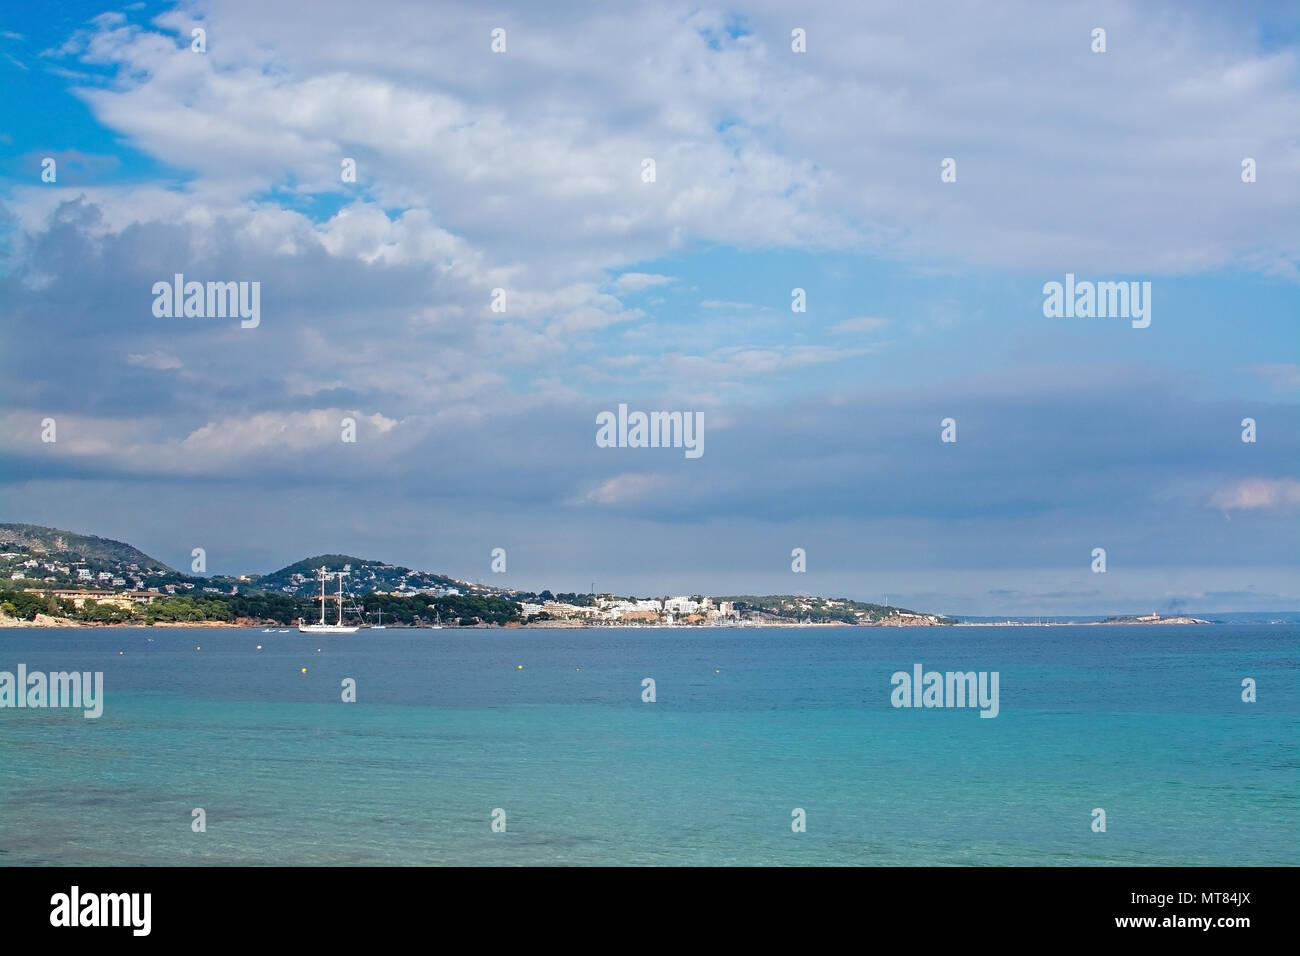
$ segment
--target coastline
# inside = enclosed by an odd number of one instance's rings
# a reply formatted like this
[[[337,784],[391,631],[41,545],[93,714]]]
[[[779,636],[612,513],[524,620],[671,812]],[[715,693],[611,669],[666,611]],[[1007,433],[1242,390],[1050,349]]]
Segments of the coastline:
[[[840,621],[803,623],[795,622],[748,622],[724,624],[594,624],[564,621],[551,621],[528,624],[455,626],[449,624],[439,628],[393,625],[381,629],[387,631],[462,630],[600,630],[617,631],[672,630],[676,631],[695,630],[760,628],[765,629],[808,629],[829,628],[896,629],[956,627],[961,628],[1123,626],[1210,626],[1216,622],[1190,617],[1152,621],[1133,620],[1032,622],[1018,621],[986,622],[958,622],[951,624],[852,624]],[[169,630],[202,628],[260,630],[267,628],[278,630],[287,628],[296,632],[296,626],[265,622],[241,621],[237,622],[209,621],[138,623],[87,622],[39,614],[32,621],[0,615],[0,629],[48,628]],[[361,626],[359,633],[373,629]]]
[[[153,624],[93,622],[80,621],[38,613],[33,621],[0,615],[0,628],[93,628],[126,629],[225,628],[235,629],[266,626],[229,622],[202,621],[194,622],[158,622]]]

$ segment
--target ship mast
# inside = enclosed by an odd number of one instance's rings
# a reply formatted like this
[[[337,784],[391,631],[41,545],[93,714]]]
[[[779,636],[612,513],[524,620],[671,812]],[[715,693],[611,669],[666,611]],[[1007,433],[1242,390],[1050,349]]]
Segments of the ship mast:
[[[338,580],[339,586],[337,599],[338,605],[338,626],[342,628],[343,622],[343,597],[342,580],[344,572],[340,571],[338,574]]]
[[[325,610],[326,598],[325,594],[326,568],[322,567],[319,571],[321,576],[321,619],[320,623],[322,627],[325,626]]]

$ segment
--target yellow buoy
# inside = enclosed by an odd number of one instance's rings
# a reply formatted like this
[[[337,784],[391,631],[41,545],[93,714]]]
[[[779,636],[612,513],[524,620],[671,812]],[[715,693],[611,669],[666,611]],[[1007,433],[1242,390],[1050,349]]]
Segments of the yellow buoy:
[[[308,671],[307,670],[306,668],[302,668],[300,672],[304,674]]]
[[[518,664],[517,669],[523,669],[523,666]]]

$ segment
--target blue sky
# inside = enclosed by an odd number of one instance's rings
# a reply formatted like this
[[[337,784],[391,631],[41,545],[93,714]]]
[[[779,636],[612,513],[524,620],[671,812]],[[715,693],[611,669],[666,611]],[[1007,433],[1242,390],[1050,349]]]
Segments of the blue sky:
[[[636,5],[593,16],[584,5],[373,4],[319,3],[310,21],[252,0],[189,3],[63,4],[56,15],[15,7],[0,14],[0,67],[7,98],[0,134],[0,456],[0,516],[124,539],[177,566],[201,545],[214,572],[271,570],[311,553],[340,550],[504,585],[649,593],[762,591],[842,594],[962,615],[1297,609],[1300,216],[1298,16],[1287,4],[1007,4],[992,12],[945,7],[942,29],[917,5]],[[703,412],[706,454],[690,461],[677,449],[597,448],[594,416],[617,407]],[[154,317],[152,284],[180,272],[190,279],[261,283],[262,323]],[[1042,287],[1065,276],[1151,283],[1152,325],[1136,330],[1126,318],[1045,318]],[[508,573],[488,572],[491,548],[507,548]],[[808,573],[790,571],[791,548],[808,550]],[[1091,573],[1092,548],[1107,548],[1107,574]],[[357,420],[357,442],[340,442],[341,418]],[[342,158],[357,160],[357,183],[340,181]],[[957,420],[957,443],[939,441],[945,417]],[[507,30],[506,53],[489,50],[494,27]],[[1258,441],[1240,441],[1244,417],[1257,420]],[[793,28],[807,31],[807,53],[790,50]],[[957,182],[940,182],[944,158],[956,159]],[[1107,52],[1091,51],[1093,28],[1107,30]],[[57,160],[57,181],[41,182],[43,158]],[[57,421],[58,441],[40,441],[43,419]],[[495,288],[507,290],[505,313],[488,308]],[[791,312],[792,289],[804,289],[808,311]],[[189,49],[194,27],[206,29],[206,51]],[[1243,158],[1256,160],[1257,181],[1241,181]],[[655,182],[641,181],[643,158],[656,160]]]

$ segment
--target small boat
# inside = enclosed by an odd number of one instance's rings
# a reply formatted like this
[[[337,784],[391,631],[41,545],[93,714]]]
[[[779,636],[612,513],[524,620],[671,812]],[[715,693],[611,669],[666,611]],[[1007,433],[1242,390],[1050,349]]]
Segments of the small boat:
[[[387,629],[387,627],[382,624],[382,609],[377,612],[378,623],[370,626],[370,629]]]
[[[299,633],[318,634],[354,634],[359,628],[355,626],[344,626],[343,621],[343,597],[342,580],[345,572],[329,572],[323,567],[319,569],[321,584],[321,619],[319,624],[308,625],[301,621],[298,629]],[[338,609],[338,620],[336,624],[327,624],[325,618],[325,607],[326,601],[325,586],[327,578],[330,574],[336,574],[339,582],[339,589],[337,597]]]

